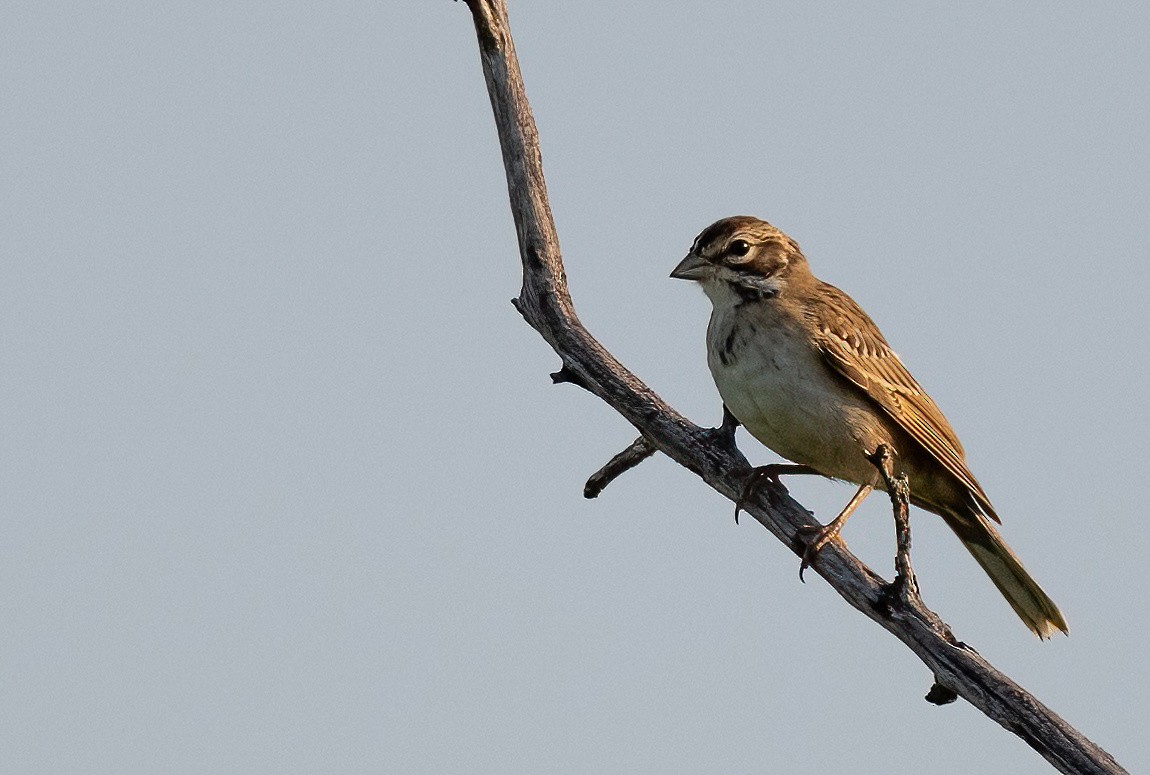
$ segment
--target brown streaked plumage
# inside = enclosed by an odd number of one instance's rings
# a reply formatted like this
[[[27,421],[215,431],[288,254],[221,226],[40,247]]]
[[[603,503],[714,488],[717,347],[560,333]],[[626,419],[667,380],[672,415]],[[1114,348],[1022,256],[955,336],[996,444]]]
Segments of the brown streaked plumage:
[[[824,475],[861,485],[852,501],[811,546],[813,552],[835,536],[852,509],[875,487],[883,486],[868,458],[882,443],[894,449],[897,469],[908,474],[912,503],[944,518],[1029,628],[1043,638],[1068,628],[1059,610],[1027,572],[990,523],[1000,521],[984,491],[968,468],[960,441],[935,403],[914,379],[866,313],[844,292],[815,278],[796,242],[771,225],[748,215],[719,220],[703,231],[671,276],[698,281],[714,304],[708,331],[708,362],[725,405],[753,436],[780,455]]]

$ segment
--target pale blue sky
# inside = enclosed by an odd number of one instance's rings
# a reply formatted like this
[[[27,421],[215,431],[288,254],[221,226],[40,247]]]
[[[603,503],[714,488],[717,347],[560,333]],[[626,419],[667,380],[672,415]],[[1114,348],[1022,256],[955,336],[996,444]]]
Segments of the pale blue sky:
[[[962,702],[940,709],[922,701],[932,677],[905,648],[843,603],[817,576],[800,585],[797,558],[686,471],[655,457],[592,501],[581,499],[582,481],[635,436],[625,422],[583,390],[549,383],[559,361],[511,308],[519,272],[501,162],[467,8],[450,1],[237,3],[4,3],[0,15],[0,536],[0,772],[728,773],[1050,772],[1036,753]],[[1043,644],[1031,636],[938,518],[915,512],[915,560],[926,599],[966,641],[1136,772],[1150,769],[1144,719],[1150,685],[1142,649],[1147,637],[1149,449],[1146,288],[1150,285],[1150,11],[1145,4],[514,3],[510,8],[575,302],[589,330],[657,392],[701,424],[721,415],[702,349],[709,304],[697,289],[666,277],[701,228],[726,214],[759,214],[798,239],[817,274],[859,299],[952,421],[1001,516],[1005,537],[1065,612],[1073,634]],[[886,502],[873,498],[845,530],[849,547],[887,575],[894,537]],[[795,481],[791,492],[826,520],[852,490],[826,481]],[[752,460],[773,458],[744,436]]]

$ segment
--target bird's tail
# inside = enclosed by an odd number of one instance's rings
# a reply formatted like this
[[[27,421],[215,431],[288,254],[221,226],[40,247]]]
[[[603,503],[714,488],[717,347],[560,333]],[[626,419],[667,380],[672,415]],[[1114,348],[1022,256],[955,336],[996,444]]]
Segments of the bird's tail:
[[[1050,638],[1057,630],[1068,634],[1068,626],[1057,606],[1030,575],[988,520],[980,515],[966,516],[946,515],[945,520],[1030,630],[1043,639]]]

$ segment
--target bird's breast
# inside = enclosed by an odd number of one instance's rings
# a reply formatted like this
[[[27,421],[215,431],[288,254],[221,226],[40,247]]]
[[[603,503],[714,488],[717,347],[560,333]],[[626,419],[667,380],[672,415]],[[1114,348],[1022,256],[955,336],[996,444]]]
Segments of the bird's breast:
[[[859,483],[872,479],[874,470],[865,457],[881,443],[890,443],[889,433],[877,413],[835,375],[797,321],[773,312],[767,303],[752,311],[741,306],[724,312],[716,309],[708,329],[708,363],[723,401],[749,433],[780,456],[797,463],[808,465],[829,476]]]

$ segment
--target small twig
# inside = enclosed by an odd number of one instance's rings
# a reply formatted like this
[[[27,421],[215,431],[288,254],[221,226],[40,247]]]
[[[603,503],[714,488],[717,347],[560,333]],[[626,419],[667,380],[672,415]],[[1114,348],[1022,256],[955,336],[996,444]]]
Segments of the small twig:
[[[909,516],[910,483],[905,472],[893,475],[893,451],[887,444],[881,444],[869,458],[878,470],[892,503],[896,533],[895,579],[887,589],[890,606],[899,605],[916,615],[931,623],[932,627],[956,646],[961,646],[953,636],[948,625],[924,604],[920,595],[920,589],[911,562],[911,534]],[[957,699],[958,695],[954,690],[942,684],[936,674],[936,679],[924,699],[932,704],[941,705],[949,704]]]
[[[584,497],[590,499],[597,497],[615,478],[633,468],[656,452],[657,448],[645,437],[641,436],[626,449],[615,456],[597,472],[590,477],[584,487]],[[734,435],[739,423],[724,404],[723,422],[719,427],[704,430],[700,436],[701,440],[713,443],[746,462],[735,444]],[[572,382],[586,389],[590,389],[578,376],[564,367],[561,371],[551,375],[553,382]],[[739,506],[736,504],[735,522],[738,523]],[[776,484],[782,488],[776,477]]]
[[[881,444],[869,459],[877,468],[892,502],[896,532],[896,554],[895,561],[896,575],[894,585],[899,597],[905,600],[909,598],[921,604],[918,582],[912,567],[910,555],[911,547],[911,533],[909,519],[909,482],[905,472],[895,476],[893,472],[893,451],[887,444]]]
[[[590,499],[596,498],[613,480],[654,454],[657,450],[644,436],[640,436],[621,452],[616,455],[598,471],[587,480],[583,493],[585,498]]]

